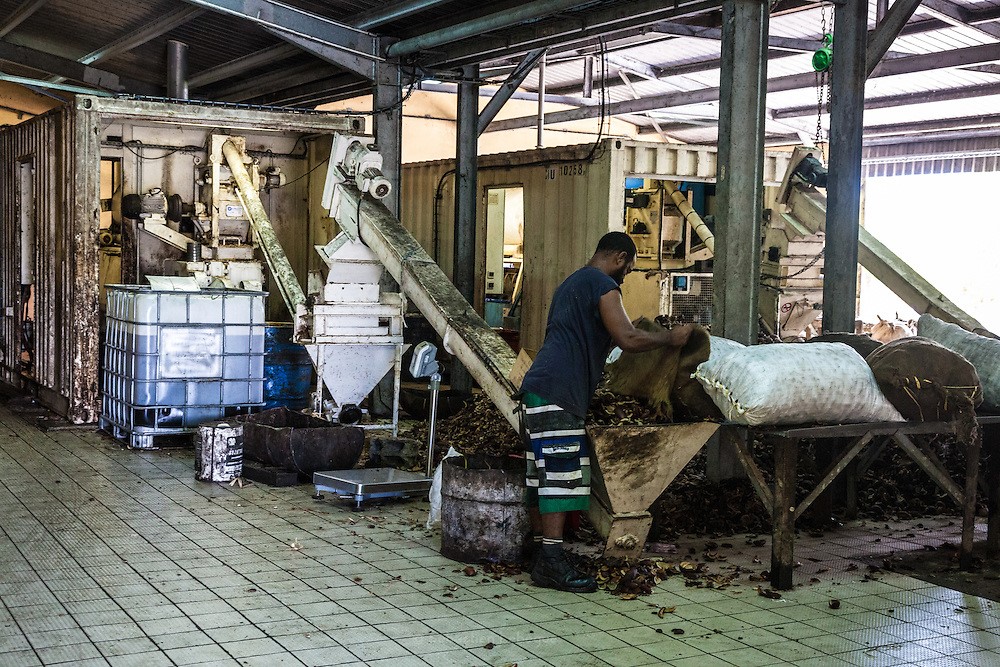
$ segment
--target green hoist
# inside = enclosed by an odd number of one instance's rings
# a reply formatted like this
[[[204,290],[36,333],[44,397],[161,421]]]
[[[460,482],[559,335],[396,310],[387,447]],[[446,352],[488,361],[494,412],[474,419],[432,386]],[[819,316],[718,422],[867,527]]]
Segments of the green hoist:
[[[823,45],[820,49],[814,52],[811,63],[813,68],[816,72],[827,72],[831,66],[833,59],[833,36],[829,33],[824,33],[822,41]]]

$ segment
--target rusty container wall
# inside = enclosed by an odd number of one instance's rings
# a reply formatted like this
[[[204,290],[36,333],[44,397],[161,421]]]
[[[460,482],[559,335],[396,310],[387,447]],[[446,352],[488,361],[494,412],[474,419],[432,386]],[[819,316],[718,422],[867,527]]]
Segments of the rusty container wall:
[[[63,414],[73,412],[70,403],[73,351],[61,343],[71,339],[71,319],[63,308],[76,300],[73,258],[77,248],[74,205],[77,191],[73,188],[72,147],[75,130],[74,116],[68,108],[62,108],[0,131],[0,248],[0,353],[0,378],[8,383],[35,391],[41,400]],[[33,306],[34,344],[33,365],[29,370],[21,367],[20,357],[25,305]],[[29,217],[34,230],[33,257],[22,257],[19,212],[22,203],[33,210]],[[21,270],[31,264],[35,293],[29,305],[21,298]],[[23,197],[18,181],[21,165],[31,165],[31,194]]]
[[[44,404],[76,423],[95,422],[99,415],[99,283],[100,159],[121,160],[124,191],[129,193],[160,186],[190,201],[197,150],[213,131],[244,136],[263,168],[279,165],[293,183],[263,197],[278,234],[304,286],[309,267],[315,265],[312,243],[324,241],[331,226],[314,193],[322,188],[330,143],[326,136],[339,131],[357,133],[363,130],[363,120],[354,117],[205,105],[77,96],[70,105],[0,132],[0,336],[0,380],[35,391]],[[25,377],[18,363],[22,328],[17,314],[21,308],[17,165],[27,159],[34,159],[33,187],[35,195],[35,369]],[[179,146],[182,150],[156,149],[153,145]],[[149,156],[141,165],[136,152]]]
[[[445,459],[442,466],[442,539],[441,554],[451,559],[466,562],[521,562],[525,538],[531,528],[524,502],[525,484],[525,472],[523,459],[505,458],[483,459],[456,457]]]
[[[524,281],[521,312],[521,346],[536,350],[540,347],[552,294],[561,281],[589,259],[600,237],[608,231],[624,230],[625,181],[627,177],[665,178],[686,181],[715,182],[718,150],[713,146],[678,145],[609,138],[590,156],[591,144],[484,156],[479,157],[478,183],[481,194],[477,216],[477,309],[482,313],[484,294],[482,280],[485,273],[485,190],[493,187],[524,186]],[[403,169],[401,221],[450,276],[453,262],[454,196],[453,160],[406,164]],[[623,286],[623,299],[630,316],[651,315],[645,309],[659,307],[659,280],[647,280],[643,272],[635,272]],[[764,184],[778,186],[789,161],[788,153],[765,152]]]
[[[522,186],[524,190],[524,281],[521,316],[521,345],[536,350],[541,344],[551,295],[560,282],[588,259],[601,236],[611,229],[607,213],[609,164],[606,151],[597,151],[593,162],[585,161],[591,148],[586,145],[486,156],[479,158],[478,184],[481,194],[477,213],[476,308],[482,310],[484,297],[485,253],[485,191],[490,188]],[[445,173],[453,168],[452,160],[403,165],[401,221],[450,276],[453,263],[454,177]],[[435,201],[438,181],[443,183],[441,200]],[[435,203],[437,207],[437,251],[435,255]],[[621,214],[615,223],[621,226]]]

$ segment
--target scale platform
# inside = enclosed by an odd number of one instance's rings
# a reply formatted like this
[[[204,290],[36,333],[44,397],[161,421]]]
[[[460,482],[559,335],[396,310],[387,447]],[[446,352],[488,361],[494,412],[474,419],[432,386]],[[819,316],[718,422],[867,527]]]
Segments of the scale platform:
[[[375,468],[314,472],[313,482],[318,493],[324,491],[353,499],[359,509],[365,500],[381,498],[403,497],[428,492],[433,480],[422,473],[383,468]]]

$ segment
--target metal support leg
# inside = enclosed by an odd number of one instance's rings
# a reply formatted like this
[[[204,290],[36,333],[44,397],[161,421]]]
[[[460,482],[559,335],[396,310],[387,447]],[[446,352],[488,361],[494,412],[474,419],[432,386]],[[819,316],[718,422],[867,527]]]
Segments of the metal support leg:
[[[831,82],[830,160],[827,194],[826,243],[824,262],[823,312],[823,332],[854,332],[856,312],[862,145],[862,119],[864,108],[864,90],[866,78],[867,2],[844,2],[836,5],[834,42],[836,46],[836,64],[832,67]]]
[[[772,525],[772,554],[770,575],[772,585],[775,589],[784,590],[791,589],[793,585],[795,498],[797,466],[797,441],[787,438],[775,438],[774,446],[775,481],[774,485]]]
[[[713,318],[713,332],[745,344],[756,343],[758,332],[758,287],[760,279],[760,233],[763,193],[763,156],[769,4],[763,0],[724,0],[722,11],[722,79],[720,89],[720,110],[717,190],[718,196],[715,261],[714,265],[715,287]]]
[[[711,482],[716,483],[726,479],[740,478],[745,476],[738,457],[735,440],[747,441],[747,429],[733,426],[723,426],[706,444],[706,476]]]
[[[987,555],[992,558],[996,558],[1000,553],[1000,425],[988,425],[982,427],[983,450],[987,453],[987,465],[985,474],[987,491],[988,523],[987,546]]]
[[[961,570],[968,570],[972,568],[973,562],[973,548],[979,474],[979,461],[982,448],[982,432],[973,433],[972,442],[966,443],[966,454],[967,462],[964,493],[963,520],[959,566]]]

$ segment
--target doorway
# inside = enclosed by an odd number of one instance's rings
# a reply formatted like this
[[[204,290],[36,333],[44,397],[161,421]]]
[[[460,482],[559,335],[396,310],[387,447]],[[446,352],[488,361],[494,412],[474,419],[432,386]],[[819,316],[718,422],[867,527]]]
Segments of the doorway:
[[[486,268],[484,284],[484,318],[491,327],[503,329],[519,330],[519,306],[523,281],[523,247],[524,191],[522,185],[487,188],[486,225]]]

